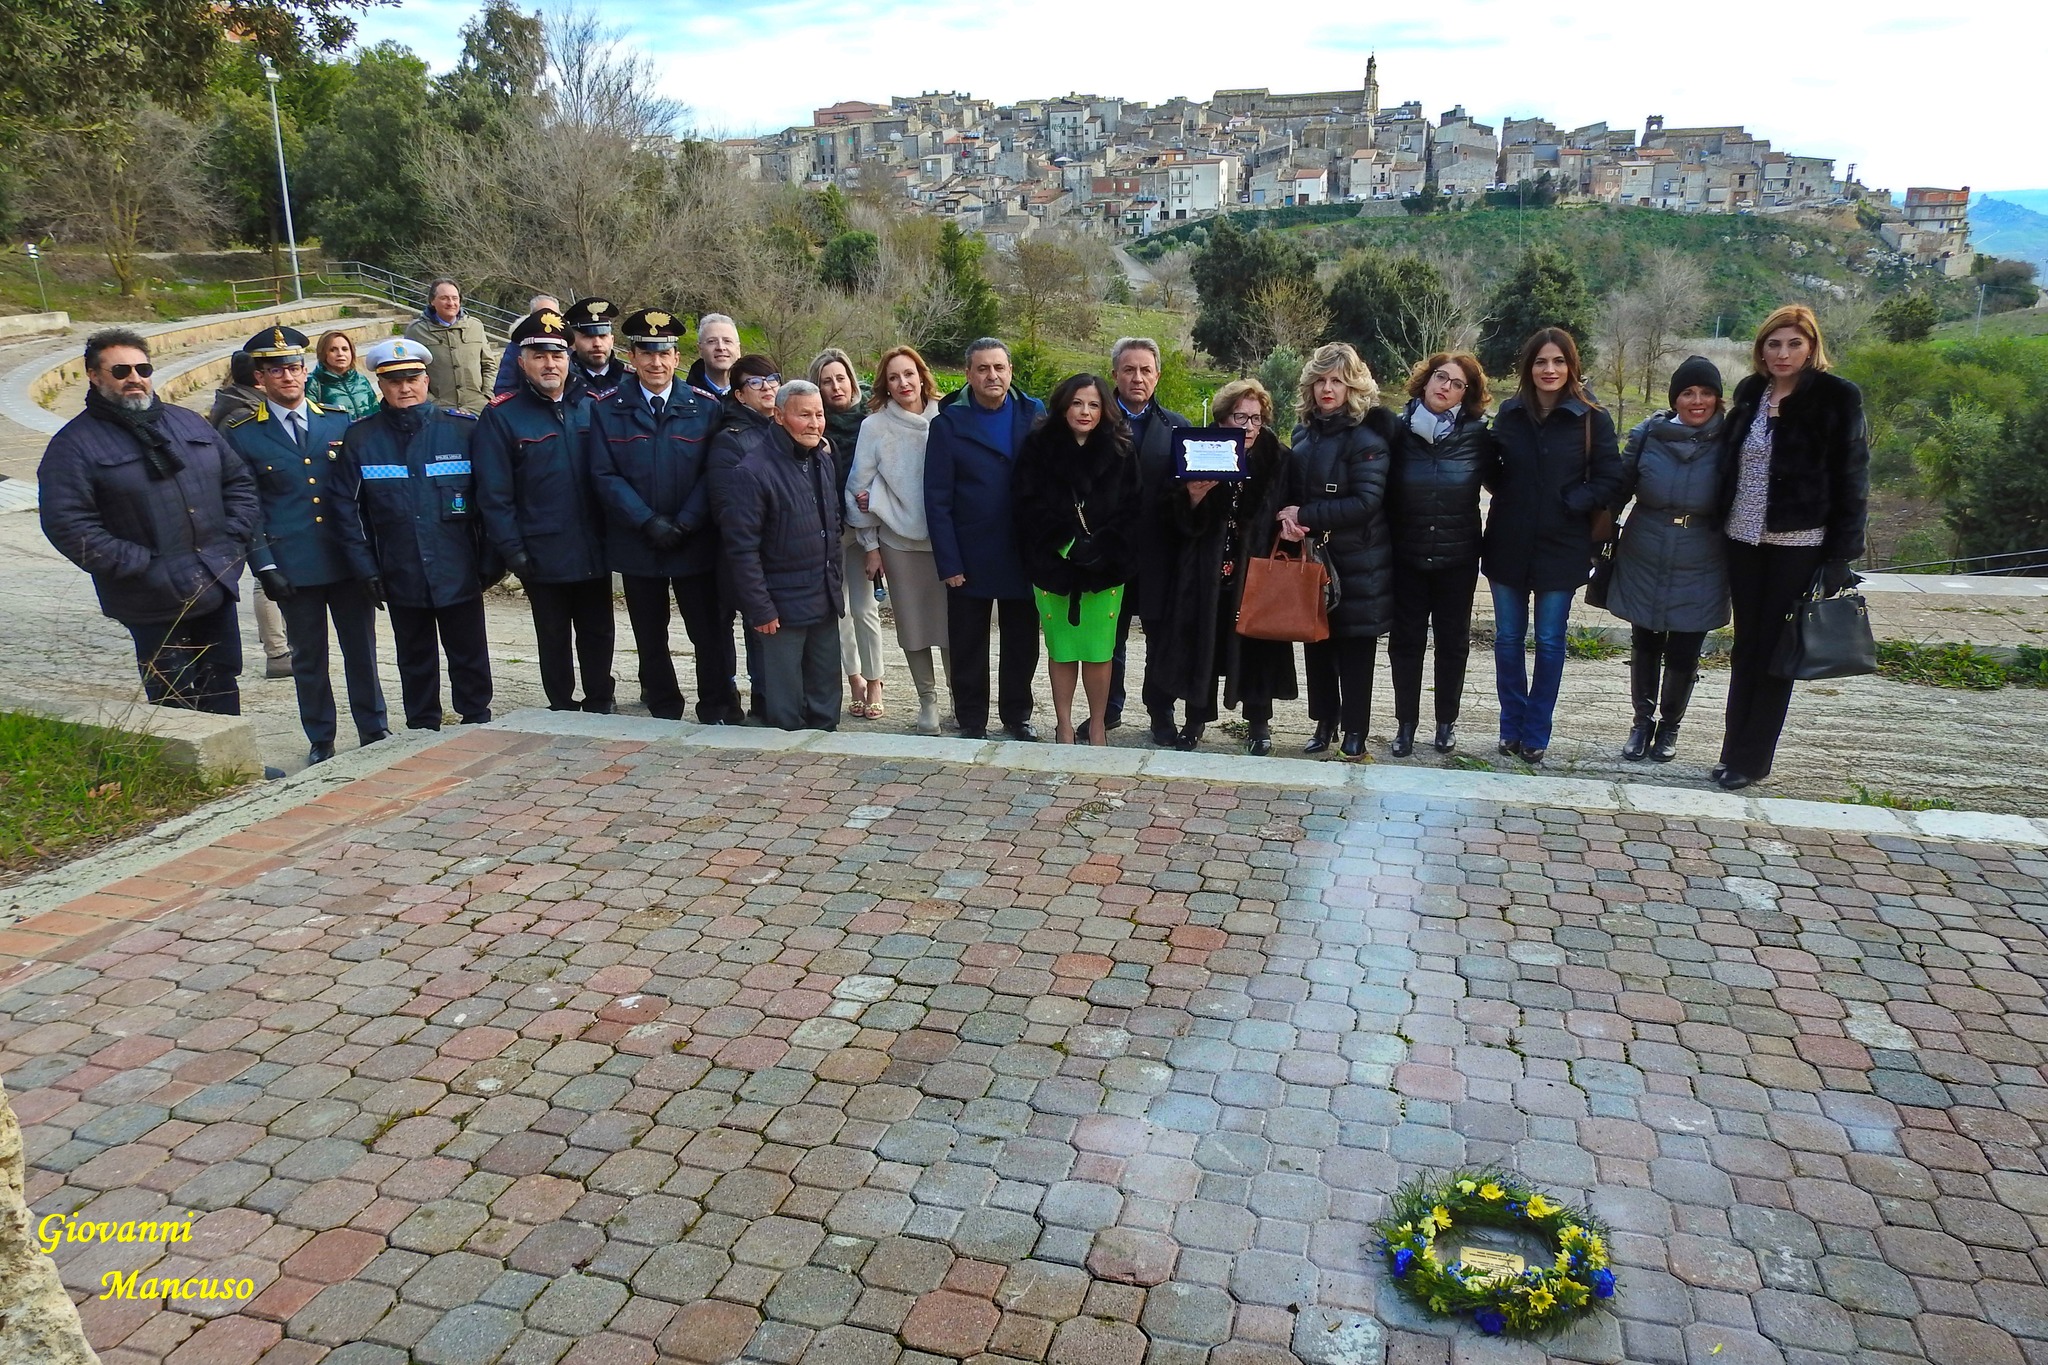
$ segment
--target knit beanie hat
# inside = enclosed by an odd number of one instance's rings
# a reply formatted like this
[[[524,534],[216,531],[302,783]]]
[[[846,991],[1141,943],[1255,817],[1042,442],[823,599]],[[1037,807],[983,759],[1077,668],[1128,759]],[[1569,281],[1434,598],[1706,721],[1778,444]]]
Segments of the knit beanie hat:
[[[1721,375],[1716,366],[1703,356],[1693,355],[1678,366],[1671,378],[1668,393],[1670,403],[1675,407],[1677,398],[1685,389],[1696,386],[1708,389],[1718,397],[1723,396],[1723,384]]]

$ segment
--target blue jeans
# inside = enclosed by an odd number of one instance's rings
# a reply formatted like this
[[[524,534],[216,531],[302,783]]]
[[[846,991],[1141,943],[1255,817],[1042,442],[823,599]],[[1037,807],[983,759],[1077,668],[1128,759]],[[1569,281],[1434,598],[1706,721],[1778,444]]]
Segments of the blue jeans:
[[[1548,748],[1566,657],[1567,622],[1574,594],[1572,590],[1540,591],[1533,594],[1490,582],[1495,618],[1495,658],[1501,741],[1536,749]],[[1530,626],[1532,595],[1534,600],[1535,668],[1532,682],[1524,652]]]

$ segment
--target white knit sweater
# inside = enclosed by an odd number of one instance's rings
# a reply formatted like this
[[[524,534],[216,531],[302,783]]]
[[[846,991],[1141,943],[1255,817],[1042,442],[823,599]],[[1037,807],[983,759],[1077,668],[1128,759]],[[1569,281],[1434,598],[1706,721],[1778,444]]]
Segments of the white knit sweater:
[[[922,552],[931,551],[925,508],[924,477],[926,445],[930,423],[940,408],[933,401],[922,414],[909,412],[892,399],[862,424],[846,489],[846,519],[864,549],[874,549],[885,543],[892,549]],[[855,503],[858,493],[869,494],[869,511],[862,512]]]

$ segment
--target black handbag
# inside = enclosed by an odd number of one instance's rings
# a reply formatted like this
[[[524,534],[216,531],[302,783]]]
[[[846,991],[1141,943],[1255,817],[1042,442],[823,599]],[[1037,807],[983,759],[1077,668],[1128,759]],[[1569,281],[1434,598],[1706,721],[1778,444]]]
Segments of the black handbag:
[[[1821,576],[1817,574],[1808,591],[1797,599],[1787,615],[1769,670],[1774,677],[1795,680],[1817,680],[1867,675],[1877,672],[1876,644],[1863,595],[1846,591],[1831,597],[1825,595]]]
[[[1610,539],[1596,545],[1584,599],[1589,607],[1606,609],[1616,565],[1616,540]]]

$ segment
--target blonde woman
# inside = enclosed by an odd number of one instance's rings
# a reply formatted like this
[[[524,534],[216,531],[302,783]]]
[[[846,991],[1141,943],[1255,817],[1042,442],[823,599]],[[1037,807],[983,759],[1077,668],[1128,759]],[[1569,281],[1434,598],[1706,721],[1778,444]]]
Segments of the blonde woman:
[[[1802,304],[1774,310],[1758,330],[1753,347],[1753,373],[1737,385],[1727,428],[1722,492],[1735,635],[1721,760],[1712,776],[1723,789],[1738,790],[1769,776],[1793,689],[1792,681],[1771,676],[1769,665],[1793,603],[1817,581],[1829,595],[1857,581],[1849,565],[1863,554],[1867,515],[1869,450],[1861,394],[1855,385],[1832,374],[1816,316]]]
[[[1299,423],[1291,440],[1295,456],[1294,501],[1279,512],[1282,536],[1289,540],[1311,539],[1323,551],[1339,584],[1339,600],[1330,617],[1330,639],[1304,646],[1309,713],[1316,730],[1304,753],[1323,753],[1341,728],[1340,754],[1351,761],[1364,756],[1378,639],[1390,629],[1393,613],[1391,544],[1384,506],[1395,420],[1376,403],[1380,392],[1367,366],[1349,344],[1333,343],[1319,348],[1301,371],[1298,394]]]
[[[842,554],[844,615],[839,619],[843,670],[847,677],[850,695],[846,714],[877,720],[885,715],[883,698],[884,676],[880,615],[873,574],[864,572],[865,553],[850,522],[843,530]],[[826,435],[832,446],[837,486],[843,504],[859,435],[869,410],[852,360],[844,350],[830,346],[812,359],[808,371],[809,381],[819,387],[826,413]]]
[[[927,364],[915,349],[905,346],[886,352],[878,366],[876,387],[868,401],[869,416],[861,426],[845,492],[846,519],[863,553],[862,583],[881,575],[888,584],[898,643],[904,652],[919,697],[918,734],[940,734],[934,650],[948,666],[946,595],[936,568],[925,511],[924,466],[929,423],[939,410],[937,389]]]

